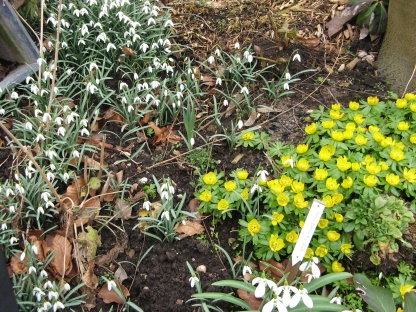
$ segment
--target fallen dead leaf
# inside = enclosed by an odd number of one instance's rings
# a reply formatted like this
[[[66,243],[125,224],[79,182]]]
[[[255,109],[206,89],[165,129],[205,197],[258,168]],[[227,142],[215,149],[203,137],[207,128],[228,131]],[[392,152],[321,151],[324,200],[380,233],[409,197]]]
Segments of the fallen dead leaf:
[[[16,254],[18,257],[14,256],[11,258],[10,262],[10,266],[13,272],[17,274],[22,274],[27,272],[27,268],[25,264],[22,261],[21,262],[19,256],[20,258],[21,253],[18,253]],[[26,258],[24,259],[27,259],[27,255]]]
[[[240,289],[238,289],[237,292],[238,296],[248,304],[252,309],[257,311],[259,308],[263,300],[264,299],[256,298],[254,294],[255,293],[248,294],[248,292],[244,290]]]
[[[55,255],[48,267],[50,269],[54,272],[57,278],[60,278],[68,274],[72,271],[72,246],[67,238],[59,234],[56,231],[46,235],[44,247],[45,251],[45,255],[52,253],[56,254]]]
[[[260,261],[259,268],[260,271],[265,271],[270,272],[273,278],[277,281],[281,279],[285,272],[287,264],[287,260],[285,260],[281,263],[271,259],[267,261]],[[264,263],[267,263],[271,266],[269,266]]]
[[[97,289],[98,285],[98,279],[94,273],[94,261],[93,261],[89,263],[88,268],[84,275],[82,276],[82,280],[88,288],[93,289],[91,290]]]
[[[98,294],[99,297],[106,303],[116,303],[120,304],[124,303],[125,300],[122,299],[113,288],[110,290],[108,290],[108,283],[105,283],[100,290]],[[130,296],[130,294],[128,290],[125,286],[121,285],[119,285],[120,289],[121,289],[124,296],[126,298]]]
[[[122,53],[124,53],[126,55],[134,57],[135,55],[134,51],[131,48],[127,47],[123,47],[122,49]]]
[[[115,271],[114,276],[121,284],[126,278],[127,280],[128,276],[126,272],[122,266],[120,265],[118,269]]]
[[[100,162],[97,161],[87,156],[84,156],[83,159],[84,163],[90,168],[95,169],[99,169],[101,166]],[[107,166],[109,165],[104,162],[102,165],[105,168],[109,167]]]
[[[172,130],[171,127],[173,126],[166,126],[162,128],[160,128],[153,122],[149,122],[148,124],[154,131],[153,142],[152,144],[156,146],[157,145],[164,145],[167,143],[172,143],[179,142],[183,140],[181,136],[178,135],[176,130]]]
[[[177,227],[176,232],[179,234],[185,234],[188,236],[198,235],[204,232],[204,228],[199,222],[191,221],[186,221],[185,224],[182,224],[182,223]]]
[[[307,47],[317,47],[319,45],[320,41],[320,39],[318,38],[306,38],[298,37],[299,42],[303,45]]]
[[[248,127],[252,126],[255,122],[257,118],[257,112],[255,108],[253,108],[248,119],[244,122],[244,126],[247,127]]]
[[[100,197],[94,197],[89,199],[84,202],[81,208],[81,212],[77,217],[74,222],[74,224],[78,227],[82,225],[85,225],[94,214],[98,214],[101,208],[101,204],[99,198]]]
[[[126,201],[119,198],[117,198],[115,202],[115,219],[120,219],[127,220],[131,218],[132,211],[132,207]]]

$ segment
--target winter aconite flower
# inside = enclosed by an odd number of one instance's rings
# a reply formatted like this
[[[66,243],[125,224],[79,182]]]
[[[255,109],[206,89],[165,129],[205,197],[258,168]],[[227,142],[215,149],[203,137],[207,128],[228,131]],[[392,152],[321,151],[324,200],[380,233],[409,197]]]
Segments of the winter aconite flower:
[[[408,169],[406,166],[403,171],[403,175],[404,179],[408,181],[410,183],[416,183],[416,169],[414,168]]]
[[[217,178],[214,172],[210,172],[206,174],[205,174],[203,178],[203,182],[208,185],[213,185],[217,183]]]
[[[212,198],[212,195],[210,191],[209,190],[205,190],[200,194],[199,199],[204,202],[210,202]]]
[[[297,169],[304,172],[308,170],[310,166],[309,163],[309,161],[305,159],[301,159],[297,161],[296,160],[296,165]]]
[[[357,162],[353,162],[351,166],[351,169],[356,172],[360,170],[361,168],[361,164]]]
[[[342,181],[341,185],[344,189],[348,189],[352,187],[353,183],[353,179],[351,177],[347,176],[347,178]]]
[[[347,157],[345,156],[339,156],[337,160],[337,167],[339,170],[344,172],[345,171],[351,168],[351,162],[349,162]]]
[[[303,197],[302,193],[299,193],[294,196],[293,202],[296,207],[300,209],[306,208],[308,205],[308,201],[305,201],[304,197]]]
[[[342,214],[336,213],[335,212],[334,216],[337,223],[339,223],[343,222],[344,218]]]
[[[339,185],[337,182],[337,180],[330,177],[326,181],[326,187],[328,190],[332,190],[333,191],[338,189]]]
[[[218,202],[217,207],[217,209],[221,211],[227,210],[229,208],[229,204],[227,200],[223,199],[222,199]]]
[[[245,170],[241,170],[237,171],[237,178],[240,180],[246,180],[248,177],[248,172]]]
[[[320,219],[317,226],[321,229],[325,229],[328,225],[329,224],[329,220],[327,219]]]
[[[290,199],[285,193],[282,193],[278,195],[277,200],[277,201],[279,205],[284,207],[285,206],[289,203]]]
[[[287,234],[285,238],[287,239],[285,240],[291,243],[296,243],[298,240],[298,234],[293,230],[291,231]]]
[[[224,183],[224,188],[225,186],[226,191],[231,192],[237,188],[236,182],[234,181],[228,181]]]
[[[391,173],[387,175],[385,179],[386,179],[387,183],[391,185],[391,186],[395,186],[399,184],[400,180],[400,176],[397,175],[393,173]]]
[[[269,246],[271,251],[276,252],[280,250],[285,247],[285,244],[283,240],[284,239],[278,238],[278,235],[272,234],[269,240]]]
[[[305,132],[310,135],[314,134],[316,132],[317,128],[317,127],[316,123],[313,123],[305,127]]]
[[[360,106],[358,102],[351,101],[350,103],[349,101],[349,108],[354,111],[358,110]]]
[[[402,161],[405,158],[404,153],[402,150],[395,148],[397,149],[393,149],[390,153],[390,157],[394,160],[398,162]]]
[[[342,244],[340,248],[340,249],[343,254],[347,254],[347,255],[351,253],[351,251],[352,245],[350,244]]]
[[[355,139],[355,143],[359,146],[365,145],[367,143],[368,139],[363,136],[359,134],[360,135],[357,135]]]
[[[322,258],[323,257],[328,253],[328,248],[324,245],[322,244],[316,248],[315,253],[318,256]]]
[[[407,105],[407,100],[405,99],[397,99],[396,102],[396,107],[400,109],[405,108]]]
[[[308,150],[308,145],[306,144],[299,144],[296,148],[296,152],[299,154],[303,154],[307,152]]]
[[[402,299],[404,299],[404,295],[408,292],[411,291],[415,292],[414,287],[414,286],[409,284],[405,285],[401,284],[399,290],[402,297]]]
[[[343,118],[342,117],[344,116],[344,113],[342,113],[338,110],[331,109],[330,112],[330,118],[334,120],[338,120]]]
[[[322,123],[322,127],[326,129],[330,129],[334,127],[335,126],[335,122],[332,120],[326,120],[328,121],[323,121]]]
[[[401,131],[405,131],[409,129],[409,127],[410,127],[408,123],[404,121],[403,121],[399,122],[399,123],[397,127],[397,129]]]
[[[378,97],[374,96],[369,96],[367,99],[367,103],[371,106],[376,106],[379,102],[379,101]]]
[[[328,241],[329,239],[332,243],[333,242],[337,241],[340,237],[341,236],[338,232],[334,231],[328,231],[327,235]]]
[[[365,119],[362,114],[358,114],[354,115],[354,121],[359,125],[363,123],[364,123]]]
[[[305,186],[304,187],[304,183],[300,181],[293,181],[291,186],[292,192],[297,193],[299,193],[303,191]]]
[[[260,232],[261,226],[259,222],[255,219],[252,219],[247,225],[249,233],[253,236],[258,233]]]
[[[249,198],[249,192],[248,188],[246,188],[240,193],[241,197],[245,200],[248,200]]]
[[[376,176],[372,175],[367,176],[367,175],[363,177],[363,181],[366,185],[370,187],[374,187],[378,182],[378,180]]]
[[[252,131],[248,132],[247,132],[242,135],[241,139],[244,141],[249,141],[253,139],[255,135],[254,132],[250,132]]]
[[[325,180],[327,178],[328,174],[327,170],[325,169],[317,168],[315,171],[314,178],[319,181]]]
[[[333,272],[338,273],[336,272],[341,272],[345,271],[345,269],[342,265],[342,264],[337,261],[339,260],[337,260],[333,262],[331,266]]]
[[[280,212],[274,212],[272,216],[272,222],[271,220],[273,226],[275,226],[279,223],[284,219],[284,215],[279,213]]]
[[[344,135],[342,131],[335,130],[331,132],[331,137],[336,141],[340,142],[344,140]]]
[[[382,169],[380,165],[377,165],[377,164],[373,162],[374,163],[368,163],[366,164],[366,168],[367,172],[373,175],[374,175],[378,174],[381,170]]]

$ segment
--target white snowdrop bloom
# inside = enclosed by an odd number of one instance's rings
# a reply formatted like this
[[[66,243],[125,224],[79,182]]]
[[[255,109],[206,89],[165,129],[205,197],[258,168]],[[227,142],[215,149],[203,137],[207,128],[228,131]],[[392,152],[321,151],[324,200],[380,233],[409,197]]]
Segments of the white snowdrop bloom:
[[[103,29],[102,25],[100,24],[102,23],[97,22],[94,24],[94,28],[98,28]]]
[[[31,76],[27,76],[25,80],[27,85],[28,83],[29,85],[29,83],[34,81],[34,80]]]
[[[178,99],[183,98],[183,93],[179,91],[177,93],[176,91],[176,96]]]
[[[8,209],[10,213],[15,213],[16,209],[15,210],[15,206],[12,205],[11,207],[10,205]]]
[[[42,63],[46,64],[46,62],[43,58],[39,58],[37,59],[37,63],[40,67],[42,64]]]
[[[4,115],[5,113],[5,111],[2,107],[0,110],[0,115]],[[1,89],[0,92],[1,94]]]
[[[43,117],[42,118],[42,122],[46,124],[47,123],[51,121],[51,115],[48,113],[44,113]]]
[[[145,42],[141,44],[139,48],[144,52],[144,53],[148,50],[149,46],[146,42]]]
[[[55,299],[55,300],[59,298],[59,293],[54,291],[49,291],[48,294],[48,299],[50,300]]]
[[[119,90],[127,90],[128,88],[128,87],[127,83],[123,82],[121,82],[119,88]]]
[[[251,187],[250,192],[252,194],[256,191],[258,190],[260,193],[262,190],[262,188],[257,184],[255,184]]]
[[[299,54],[298,53],[294,55],[293,60],[293,61],[297,60],[297,61],[301,62],[301,58]]]
[[[1,226],[1,230],[5,231],[6,229],[7,231],[7,224],[6,223],[2,223]]]
[[[149,103],[150,100],[155,98],[154,97],[152,94],[147,94],[146,97],[145,101],[147,102],[145,103]]]
[[[64,127],[60,126],[57,131],[57,134],[63,136],[65,136],[66,129]]]
[[[70,23],[64,19],[62,17],[61,19],[61,23],[62,27],[67,28],[69,28],[70,27]]]
[[[234,46],[234,48],[238,50],[239,48],[240,50],[240,46],[239,42],[236,42]]]
[[[52,16],[47,19],[47,23],[48,23],[50,22],[55,28],[57,24],[57,22],[53,16]]]
[[[63,175],[63,178],[65,182],[69,180],[70,177],[68,173],[66,171]]]
[[[49,202],[46,202],[45,206],[46,208],[53,207],[54,207],[54,205],[51,201],[47,201]]]
[[[87,25],[85,24],[84,23],[81,27],[81,35],[84,36],[89,33],[89,30]]]
[[[44,278],[48,277],[48,273],[44,270],[41,270],[40,274],[39,275],[40,277],[44,277]]]
[[[52,73],[48,71],[44,71],[42,75],[44,81],[45,80],[51,79],[53,78],[53,74]]]
[[[12,245],[18,242],[17,238],[15,237],[11,237],[10,240],[10,245]]]
[[[223,102],[224,107],[225,106],[228,106],[229,104],[228,100],[226,98]]]
[[[151,88],[155,89],[160,86],[160,82],[158,81],[153,81],[150,83],[151,87]]]
[[[89,131],[85,128],[82,128],[80,132],[81,136],[89,136],[90,135]]]
[[[291,167],[292,168],[294,168],[294,160],[291,158],[288,159],[282,164],[285,165],[289,164]]]
[[[64,304],[59,301],[58,301],[54,303],[53,306],[53,311],[55,312],[60,309],[64,310],[65,308]]]
[[[47,281],[43,286],[44,289],[53,288],[54,287],[51,281]]]
[[[180,107],[181,105],[181,101],[178,100],[177,102],[177,106]]]
[[[166,20],[164,24],[164,27],[174,27],[174,25],[172,21],[173,20]]]
[[[169,211],[164,211],[161,215],[161,219],[165,219],[169,221],[170,220],[170,216]],[[167,195],[167,192],[166,193]]]
[[[142,11],[146,13],[147,15],[150,11],[150,8],[147,6],[143,6]]]
[[[42,95],[47,94],[49,93],[48,90],[44,89],[43,88],[40,92],[40,96],[44,96]]]
[[[148,201],[146,201],[144,202],[142,207],[146,210],[149,211],[151,207],[151,203]]]
[[[156,57],[153,59],[153,65],[157,68],[159,68],[161,64],[160,61],[160,59]]]
[[[41,114],[43,114],[43,112],[41,110],[37,109],[35,109],[34,113],[35,117],[37,117]]]
[[[167,66],[166,67],[166,72],[168,75],[170,71],[173,75],[173,67],[169,65]],[[193,74],[192,77],[193,75],[193,80],[195,78]]]
[[[238,129],[242,129],[244,124],[242,120],[239,120],[237,124]]]
[[[35,287],[32,292],[32,294],[37,298],[35,299],[39,302],[41,301],[43,296],[45,296],[45,294],[40,288],[36,287]]]
[[[36,245],[32,245],[31,248],[33,252],[33,253],[37,255],[38,253],[38,249]]]
[[[148,68],[148,72],[151,73],[153,72],[153,69],[150,65]]]
[[[67,283],[65,283],[62,288],[64,291],[69,291],[71,288],[71,286]]]
[[[132,40],[133,42],[137,42],[136,41],[141,39],[140,35],[136,34],[134,34]]]
[[[39,215],[43,215],[45,213],[44,210],[42,206],[40,206],[37,208],[37,212]]]
[[[133,78],[136,80],[140,79],[139,78],[138,74],[136,73],[134,73]]]
[[[157,98],[154,102],[155,105],[158,106],[159,106],[160,102],[159,98],[158,100]]]
[[[196,139],[192,138],[190,140],[190,145],[193,146],[194,146],[195,142],[195,140]]]
[[[216,55],[219,57],[221,54],[220,50],[217,48],[214,53]]]
[[[43,141],[45,140],[45,137],[41,134],[37,134],[36,139],[35,138],[36,142]]]
[[[240,93],[245,94],[249,94],[249,91],[247,87],[243,87],[240,92]]]
[[[186,87],[182,84],[180,84],[179,87],[180,91],[183,91],[185,88]]]
[[[26,256],[25,251],[23,251],[20,256],[20,261],[24,262],[22,261],[24,261]]]
[[[257,286],[255,290],[255,297],[258,298],[262,298],[264,295],[266,290],[266,286],[267,286],[273,290],[276,290],[277,288],[277,284],[272,281],[263,277],[257,277],[252,280],[252,285],[256,285],[257,283]]]
[[[18,93],[14,91],[13,91],[10,96],[11,99],[18,99],[19,97]]]
[[[45,157],[46,156],[51,160],[58,155],[57,154],[56,152],[52,150],[49,150],[44,152],[45,153]]]
[[[209,57],[207,60],[210,64],[213,64],[215,61],[214,55],[213,57],[212,55],[210,56]]]
[[[84,40],[83,39],[79,39],[78,42],[78,46],[81,45],[85,45],[86,44]]]
[[[23,195],[25,192],[24,188],[19,184],[15,184],[15,187],[20,194]]]
[[[189,279],[189,281],[192,289],[194,287],[197,282],[199,282],[199,278],[195,276],[191,276]]]
[[[132,105],[128,105],[127,109],[128,113],[132,113],[130,112],[134,111],[134,107]]]
[[[170,47],[171,45],[171,43],[169,39],[165,39],[163,42],[163,46],[167,46]]]
[[[284,83],[284,90],[289,90],[289,84],[288,83]]]
[[[89,93],[94,94],[97,89],[98,91],[98,89],[95,85],[90,82],[88,82],[86,88],[87,92],[91,92]]]
[[[158,47],[160,46],[156,43],[152,43],[151,48],[152,50],[160,48]]]
[[[289,72],[288,71],[285,75],[285,77],[287,80],[291,80],[291,76]]]
[[[28,130],[32,130],[32,128],[33,128],[31,123],[30,122],[26,122],[25,124],[25,128]]]
[[[15,195],[12,189],[8,188],[7,190],[6,188],[6,197],[14,196]]]
[[[87,15],[88,15],[88,11],[84,8],[82,8],[81,10],[80,8],[80,13],[82,16]]]
[[[56,166],[54,164],[50,164],[50,168],[53,172],[54,171],[56,170]]]
[[[63,41],[62,43],[61,41],[61,48],[65,49],[69,47],[68,46],[67,42]]]
[[[101,10],[99,14],[99,19],[100,19],[105,16],[110,16],[108,15],[108,11],[107,6],[104,6],[104,4],[101,8]]]
[[[103,32],[102,32],[97,36],[96,41],[96,42],[101,41],[105,43],[107,40],[107,35]]]
[[[107,283],[108,291],[109,291],[113,288],[117,288],[117,286],[114,280],[109,281]]]
[[[52,172],[48,172],[47,171],[46,176],[49,181],[53,181],[55,177],[53,173]]]
[[[342,298],[337,296],[333,297],[330,301],[330,303],[341,305],[342,303]]]
[[[260,178],[261,183],[262,182],[266,182],[267,181],[267,177],[266,176],[270,174],[265,170],[259,170],[257,174],[257,176],[261,177]]]
[[[290,301],[289,307],[292,308],[296,307],[300,301],[301,299],[303,303],[304,303],[306,307],[311,308],[313,308],[313,301],[308,294],[308,293],[307,289],[302,286],[304,285],[301,285],[299,290],[297,290],[293,296]]]
[[[304,272],[310,270],[312,274],[308,274],[308,284],[312,279],[312,278],[316,279],[320,277],[321,273],[320,274],[320,270],[317,264],[319,263],[319,259],[316,257],[312,257],[312,259],[301,264],[301,265],[299,268],[300,271]]]
[[[242,273],[244,276],[246,273],[251,274],[252,274],[252,271],[250,266],[245,265],[243,268]]]
[[[75,158],[79,158],[80,157],[80,153],[76,150],[75,149],[72,153],[72,156]]]
[[[112,43],[108,43],[106,49],[106,50],[108,53],[111,49],[115,50],[116,48],[116,46]]]
[[[154,24],[155,26],[156,22],[152,17],[148,19],[148,23],[147,23],[149,27],[151,24]]]
[[[221,85],[222,84],[222,80],[219,76],[216,80],[216,85]]]

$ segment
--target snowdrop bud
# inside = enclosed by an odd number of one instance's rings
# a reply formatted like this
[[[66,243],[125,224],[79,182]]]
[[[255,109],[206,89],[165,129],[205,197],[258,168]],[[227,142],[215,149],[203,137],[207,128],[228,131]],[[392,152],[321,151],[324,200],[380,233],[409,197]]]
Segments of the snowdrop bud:
[[[288,83],[284,83],[284,90],[289,90],[289,84]]]
[[[11,99],[18,99],[19,97],[19,96],[17,92],[12,92],[10,96]]]
[[[288,71],[285,75],[285,77],[287,80],[291,80],[291,76],[289,72]]]
[[[236,42],[234,48],[238,50],[239,48],[240,50],[240,46],[239,42]]]
[[[239,120],[237,124],[238,129],[242,129],[243,125],[244,125],[242,120]]]
[[[250,266],[244,266],[243,269],[242,274],[245,275],[247,273],[252,274],[252,271]]]
[[[36,268],[32,266],[30,268],[29,266],[28,272],[29,274],[36,273]]]
[[[36,245],[32,245],[31,250],[32,248],[32,250],[37,256],[38,252],[38,249]]]
[[[151,207],[151,203],[148,201],[146,201],[144,202],[142,207],[146,210],[149,211]]]
[[[195,142],[194,138],[191,138],[190,141],[191,146],[194,146]]]
[[[301,62],[301,58],[299,54],[298,53],[294,55],[293,60],[293,61],[297,60],[297,61]]]
[[[117,288],[117,286],[114,280],[110,281],[106,284],[109,284],[107,285],[108,287],[109,292],[113,287],[116,288]]]
[[[18,241],[16,237],[11,237],[10,240],[10,245],[14,245],[12,244],[17,243],[17,241]]]
[[[0,110],[0,115],[4,115],[5,113],[5,111],[2,107]],[[0,88],[0,94],[2,92]]]
[[[224,106],[228,106],[229,103],[228,100],[225,99],[223,103]]]
[[[218,77],[216,80],[216,85],[221,85],[222,83],[222,79]]]
[[[215,51],[215,55],[220,56],[221,54],[220,50],[217,48]]]
[[[23,251],[20,256],[20,261],[22,261],[23,262],[26,256],[25,252]]]
[[[214,55],[213,57],[212,55],[208,58],[208,62],[211,64],[213,64],[215,61]]]

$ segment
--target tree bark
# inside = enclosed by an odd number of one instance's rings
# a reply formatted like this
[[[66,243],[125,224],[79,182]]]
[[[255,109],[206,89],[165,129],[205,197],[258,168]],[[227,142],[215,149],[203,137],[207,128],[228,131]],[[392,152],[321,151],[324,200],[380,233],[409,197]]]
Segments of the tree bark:
[[[416,25],[415,21],[416,7],[416,0],[391,0],[389,3],[387,28],[380,52],[377,64],[380,73],[392,86],[392,90],[396,92],[400,95],[405,92],[408,93],[416,93]]]

